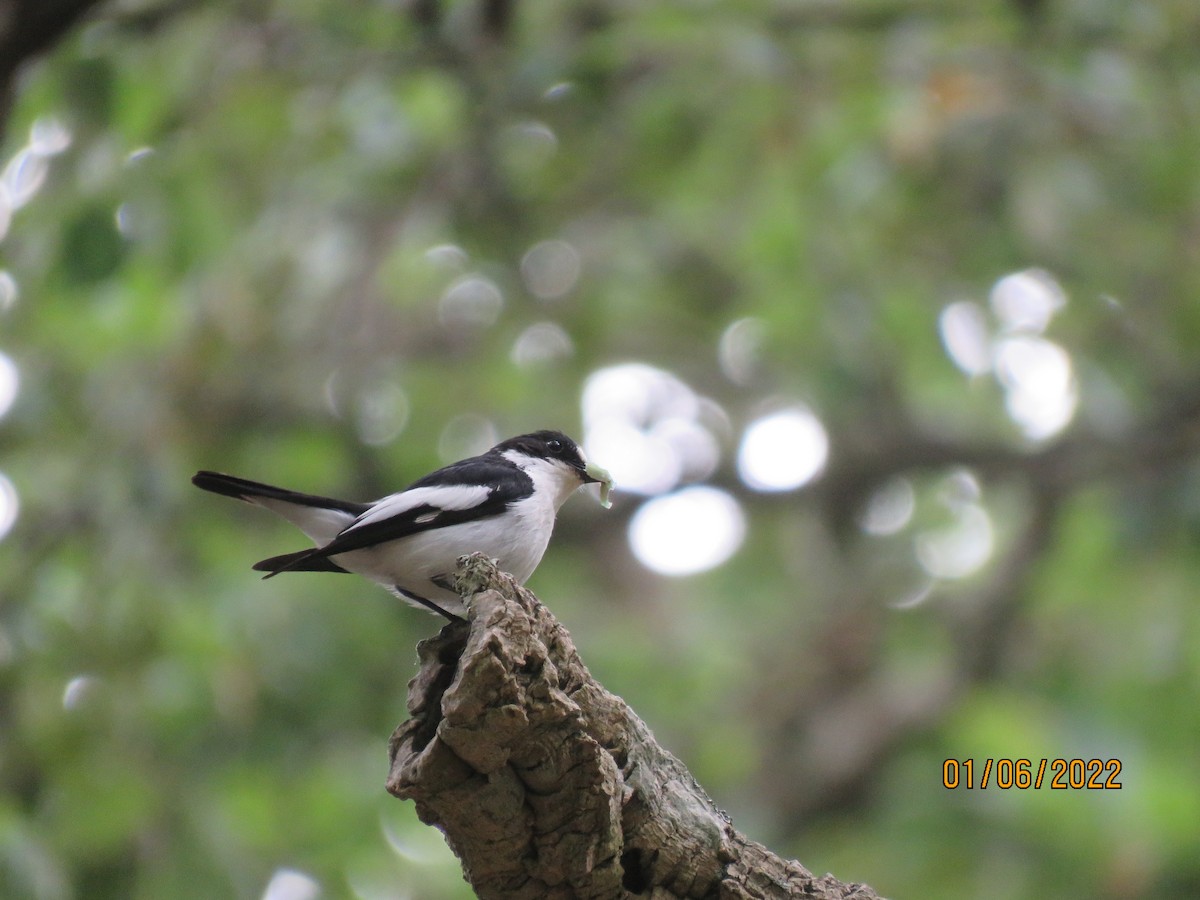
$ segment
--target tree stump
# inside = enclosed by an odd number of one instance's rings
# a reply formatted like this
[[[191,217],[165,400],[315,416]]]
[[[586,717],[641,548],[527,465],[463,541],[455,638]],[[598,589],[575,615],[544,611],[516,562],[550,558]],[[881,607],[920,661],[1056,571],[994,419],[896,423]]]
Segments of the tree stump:
[[[413,800],[421,820],[442,830],[468,881],[480,898],[787,898],[878,898],[871,888],[814,875],[797,862],[783,859],[739,833],[681,763],[657,744],[649,729],[622,700],[596,683],[579,657],[567,631],[535,597],[479,553],[459,560],[458,587],[467,603],[467,621],[450,624],[418,646],[420,669],[409,685],[408,708],[411,718],[396,729],[390,742],[391,770],[386,788],[397,797]]]

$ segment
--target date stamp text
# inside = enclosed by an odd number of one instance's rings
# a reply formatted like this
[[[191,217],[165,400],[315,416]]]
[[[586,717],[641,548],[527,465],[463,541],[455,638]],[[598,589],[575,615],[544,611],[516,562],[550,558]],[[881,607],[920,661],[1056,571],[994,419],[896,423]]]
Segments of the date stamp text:
[[[1118,759],[1025,759],[989,758],[980,760],[970,759],[946,759],[943,764],[943,787],[947,789],[1041,789],[1045,787],[1055,790],[1119,790],[1122,786],[1118,779],[1123,765]]]

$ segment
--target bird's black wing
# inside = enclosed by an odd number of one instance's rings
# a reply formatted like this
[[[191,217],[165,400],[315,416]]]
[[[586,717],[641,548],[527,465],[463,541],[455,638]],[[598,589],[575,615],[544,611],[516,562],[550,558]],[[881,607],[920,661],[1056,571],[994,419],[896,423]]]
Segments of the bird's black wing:
[[[283,564],[271,572],[304,570],[315,565],[317,560],[399,539],[427,531],[499,515],[513,503],[529,496],[533,490],[532,480],[521,469],[502,457],[486,455],[455,463],[419,479],[403,491],[375,502],[325,546],[277,560]]]

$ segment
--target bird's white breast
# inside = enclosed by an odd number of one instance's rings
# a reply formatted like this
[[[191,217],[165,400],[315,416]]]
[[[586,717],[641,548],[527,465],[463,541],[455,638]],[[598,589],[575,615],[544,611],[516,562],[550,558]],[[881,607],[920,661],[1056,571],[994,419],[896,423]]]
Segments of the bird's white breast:
[[[523,583],[530,577],[540,562],[550,540],[557,510],[580,484],[579,477],[566,468],[553,462],[516,455],[513,459],[533,481],[533,494],[514,503],[498,515],[430,530],[330,557],[340,566],[388,587],[397,587],[439,603],[452,612],[461,611],[461,600],[456,593],[439,585],[454,573],[459,557],[478,551],[497,560],[499,567]],[[419,499],[444,508],[467,508],[486,497],[487,487],[463,486],[451,488],[433,488]],[[414,495],[424,488],[387,498],[355,525],[417,506]]]
[[[334,556],[333,561],[345,568],[388,587],[396,586],[436,601],[457,602],[457,594],[439,587],[432,579],[444,580],[454,572],[459,557],[474,552],[481,552],[497,560],[501,569],[511,574],[522,583],[530,577],[544,554],[552,532],[555,509],[536,494],[515,504],[503,514],[475,521],[438,528],[379,545]]]

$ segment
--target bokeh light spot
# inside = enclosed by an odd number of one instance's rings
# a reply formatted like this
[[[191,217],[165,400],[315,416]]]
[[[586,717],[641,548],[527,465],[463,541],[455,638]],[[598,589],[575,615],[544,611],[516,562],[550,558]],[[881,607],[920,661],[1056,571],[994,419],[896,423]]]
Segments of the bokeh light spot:
[[[1067,304],[1066,293],[1050,273],[1035,268],[1004,275],[991,288],[989,300],[996,322],[993,327],[982,305],[963,300],[944,307],[937,324],[947,355],[967,375],[976,376],[991,372],[1005,392],[1005,404],[1009,417],[1031,441],[1043,441],[1057,434],[1073,420],[1079,400],[1079,390],[1071,358],[1064,348],[1042,336],[1054,316]]]
[[[393,440],[402,432],[408,421],[410,406],[407,394],[400,386],[392,382],[382,382],[364,391],[359,395],[357,405],[356,426],[360,439],[366,444],[376,446],[387,444]]]
[[[540,165],[553,157],[558,148],[558,138],[554,131],[544,123],[532,120],[515,124],[505,129],[502,135],[503,150],[527,165]]]
[[[30,148],[25,148],[13,156],[0,175],[0,179],[11,209],[16,210],[27,204],[33,198],[44,183],[49,171],[49,164],[47,158]]]
[[[1073,419],[1078,402],[1078,390],[1069,354],[1060,346],[1041,337],[1022,335],[1007,338],[997,344],[995,352],[995,368],[997,377],[1006,390],[1006,405],[1010,416],[1030,440],[1044,440],[1058,433]]]
[[[380,823],[382,833],[387,844],[396,855],[407,862],[420,866],[432,866],[453,865],[456,872],[458,868],[456,858],[451,854],[439,832],[434,829],[421,827],[413,828],[403,828],[391,815],[381,814]]]
[[[439,306],[439,320],[447,328],[477,328],[491,326],[497,321],[503,306],[503,294],[493,281],[476,274],[471,274],[455,280],[442,296]]]
[[[993,554],[994,540],[991,520],[986,511],[978,505],[970,504],[958,511],[955,522],[947,527],[922,533],[916,540],[916,553],[919,562],[932,577],[943,579],[956,579],[965,577],[979,570]]]
[[[19,288],[15,279],[9,271],[0,269],[0,314],[8,312],[15,304],[19,296]]]
[[[126,166],[134,166],[139,164],[154,157],[157,152],[154,147],[148,146],[142,146],[135,149],[128,154],[125,159]]]
[[[680,576],[694,574],[714,568],[727,560],[740,548],[745,536],[745,521],[741,508],[731,495],[709,486],[694,485],[648,501],[639,509],[630,522],[629,539],[634,556],[646,567],[663,575]]]
[[[451,419],[444,427],[439,437],[438,454],[445,464],[483,453],[498,442],[498,434],[494,423],[482,416],[471,414],[463,414]]]
[[[0,473],[0,539],[4,538],[16,522],[19,510],[19,498],[15,486],[6,476]]]
[[[361,76],[349,84],[342,92],[338,106],[339,112],[355,148],[363,157],[380,161],[402,160],[411,150],[414,145],[413,129],[393,94],[381,80],[371,76]]]
[[[78,709],[86,702],[88,697],[95,689],[97,682],[93,676],[87,675],[81,675],[71,678],[64,689],[62,700],[63,709],[74,710]]]
[[[916,505],[916,496],[911,482],[904,478],[895,478],[886,483],[871,495],[860,518],[860,526],[864,532],[878,536],[884,536],[894,534],[902,529],[911,521]]]
[[[11,408],[17,396],[19,387],[19,371],[14,361],[4,353],[0,352],[0,418],[6,415]]]
[[[762,346],[766,335],[766,326],[762,320],[755,318],[742,318],[730,324],[722,334],[718,347],[718,360],[723,373],[730,381],[743,386],[750,383],[758,369]]]
[[[991,307],[1006,331],[1043,332],[1052,318],[1066,303],[1066,294],[1052,275],[1042,269],[1030,269],[1007,275],[997,281],[990,293]]]
[[[814,413],[807,406],[796,406],[758,419],[746,429],[739,451],[737,465],[742,480],[750,487],[762,491],[780,491],[796,489],[810,481],[822,470],[828,457],[829,445],[825,429]]]
[[[428,248],[424,253],[425,258],[431,265],[446,271],[461,271],[466,265],[469,260],[467,252],[459,246],[451,243],[442,243]]]
[[[45,183],[49,170],[48,158],[64,150],[71,143],[71,133],[56,119],[45,117],[36,120],[31,127],[29,142],[11,157],[0,173],[0,240],[4,239],[9,229],[13,212],[28,203]]]
[[[992,353],[991,342],[985,310],[979,304],[969,301],[959,301],[945,307],[939,317],[939,330],[947,355],[966,375],[975,376],[987,373],[991,369]]]
[[[528,368],[546,364],[569,356],[573,353],[574,347],[570,337],[562,327],[552,322],[539,322],[528,327],[520,334],[514,343],[511,353],[511,359],[518,366]]]
[[[991,557],[994,551],[995,541],[991,517],[982,504],[982,488],[976,476],[967,469],[959,469],[946,476],[938,490],[939,501],[950,514],[950,522],[942,527],[929,529],[918,534],[914,542],[917,560],[933,579],[954,579],[963,578],[979,570]]]
[[[520,269],[524,282],[532,294],[543,300],[552,300],[560,298],[566,294],[575,286],[581,272],[581,260],[578,251],[566,241],[556,239],[538,242],[524,254],[520,264]]]
[[[558,101],[568,96],[574,89],[574,84],[569,81],[561,81],[552,85],[543,92],[543,99],[550,101]]]
[[[281,868],[274,872],[262,896],[262,900],[317,900],[321,894],[320,884],[312,877],[295,869]]]
[[[665,441],[630,425],[614,422],[588,432],[585,444],[589,459],[603,460],[603,464],[613,476],[615,483],[628,492],[652,495],[664,493],[676,485],[682,476],[682,465],[677,455]]]
[[[34,121],[30,130],[29,148],[43,156],[54,156],[64,151],[70,146],[72,139],[72,134],[69,128],[59,119],[52,117],[41,117]]]
[[[669,372],[641,363],[628,363],[597,370],[586,381],[583,393],[584,444],[590,457],[603,462],[622,491],[652,495],[668,492],[686,478],[699,479],[711,473],[719,460],[719,447],[706,422],[719,414],[719,407],[700,398],[689,386]]]

